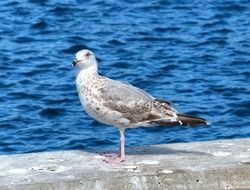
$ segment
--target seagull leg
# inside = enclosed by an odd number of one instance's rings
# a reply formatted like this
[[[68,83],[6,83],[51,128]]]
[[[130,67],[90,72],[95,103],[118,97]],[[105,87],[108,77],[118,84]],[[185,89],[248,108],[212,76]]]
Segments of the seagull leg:
[[[125,138],[124,134],[125,128],[119,128],[120,134],[120,143],[119,154],[102,154],[107,157],[104,159],[104,163],[105,162],[109,164],[117,164],[125,161]]]
[[[124,134],[125,128],[119,128],[120,134],[120,152],[119,157],[120,155],[121,162],[124,161],[125,161],[125,138]]]

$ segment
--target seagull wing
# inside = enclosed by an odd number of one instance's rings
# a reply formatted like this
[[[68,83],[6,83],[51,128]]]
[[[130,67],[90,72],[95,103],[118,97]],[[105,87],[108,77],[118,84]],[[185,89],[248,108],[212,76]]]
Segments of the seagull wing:
[[[156,99],[141,89],[124,82],[108,79],[108,83],[104,87],[100,89],[103,103],[104,106],[112,110],[120,112],[122,116],[130,121],[130,124],[136,126],[143,125],[143,126],[154,123],[153,121],[157,121],[163,118],[172,122],[177,122],[177,117],[176,112],[169,102],[161,100]]]
[[[146,126],[158,124],[159,125],[171,126],[178,125],[203,125],[207,123],[204,119],[193,116],[186,115],[180,114],[174,109],[170,102],[160,99],[156,99],[143,90],[124,82],[108,79],[107,85],[101,89],[101,94],[104,106],[112,110],[119,111],[122,115],[122,117],[128,119],[131,127]]]
[[[108,79],[107,84],[104,88],[100,89],[101,90],[102,98],[105,100],[117,102],[121,101],[125,103],[126,105],[128,102],[139,101],[153,101],[154,99],[152,96],[143,90],[132,85],[128,83],[114,80]]]

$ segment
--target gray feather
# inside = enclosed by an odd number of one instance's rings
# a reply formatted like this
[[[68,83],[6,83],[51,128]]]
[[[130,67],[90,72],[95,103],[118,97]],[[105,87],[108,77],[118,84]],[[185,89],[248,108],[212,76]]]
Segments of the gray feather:
[[[102,98],[106,100],[113,101],[123,101],[125,104],[132,101],[141,101],[139,100],[148,101],[152,101],[153,99],[153,97],[143,90],[124,82],[107,79],[107,83],[105,87],[100,89]]]

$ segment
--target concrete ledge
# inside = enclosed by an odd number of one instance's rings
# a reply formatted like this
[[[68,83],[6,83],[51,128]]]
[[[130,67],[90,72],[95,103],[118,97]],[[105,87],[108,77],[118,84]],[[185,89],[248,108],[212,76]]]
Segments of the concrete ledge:
[[[233,189],[235,190],[250,189],[250,139],[239,139],[233,140],[185,143],[171,144],[148,146],[136,147],[128,151],[128,160],[120,165],[108,165],[102,162],[102,158],[99,154],[80,151],[65,151],[25,154],[0,156],[0,190],[14,189],[17,190],[66,190],[70,189],[87,190],[93,189],[102,190],[129,190],[133,189],[140,190],[147,190],[169,189],[173,190],[184,189],[205,189],[209,190],[218,189]]]

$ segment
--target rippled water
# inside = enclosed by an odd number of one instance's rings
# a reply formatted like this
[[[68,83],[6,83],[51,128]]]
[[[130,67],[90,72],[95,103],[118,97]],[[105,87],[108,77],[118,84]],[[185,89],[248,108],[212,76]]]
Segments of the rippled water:
[[[88,3],[83,0],[67,0],[63,1],[55,0],[25,0],[21,1],[7,0],[1,0],[0,6],[0,154],[6,154],[68,149],[97,150],[105,150],[118,148],[119,134],[116,128],[97,123],[87,116],[82,110],[75,88],[75,70],[70,65],[75,52],[83,48],[88,48],[95,52],[98,58],[101,73],[115,79],[124,80],[144,89],[155,96],[171,100],[180,112],[196,115],[208,119],[211,125],[206,127],[174,127],[170,128],[158,127],[127,130],[126,134],[127,146],[150,144],[250,137],[250,5],[248,0],[206,0],[195,0],[190,3],[180,0],[156,1],[104,1],[94,0]]]

